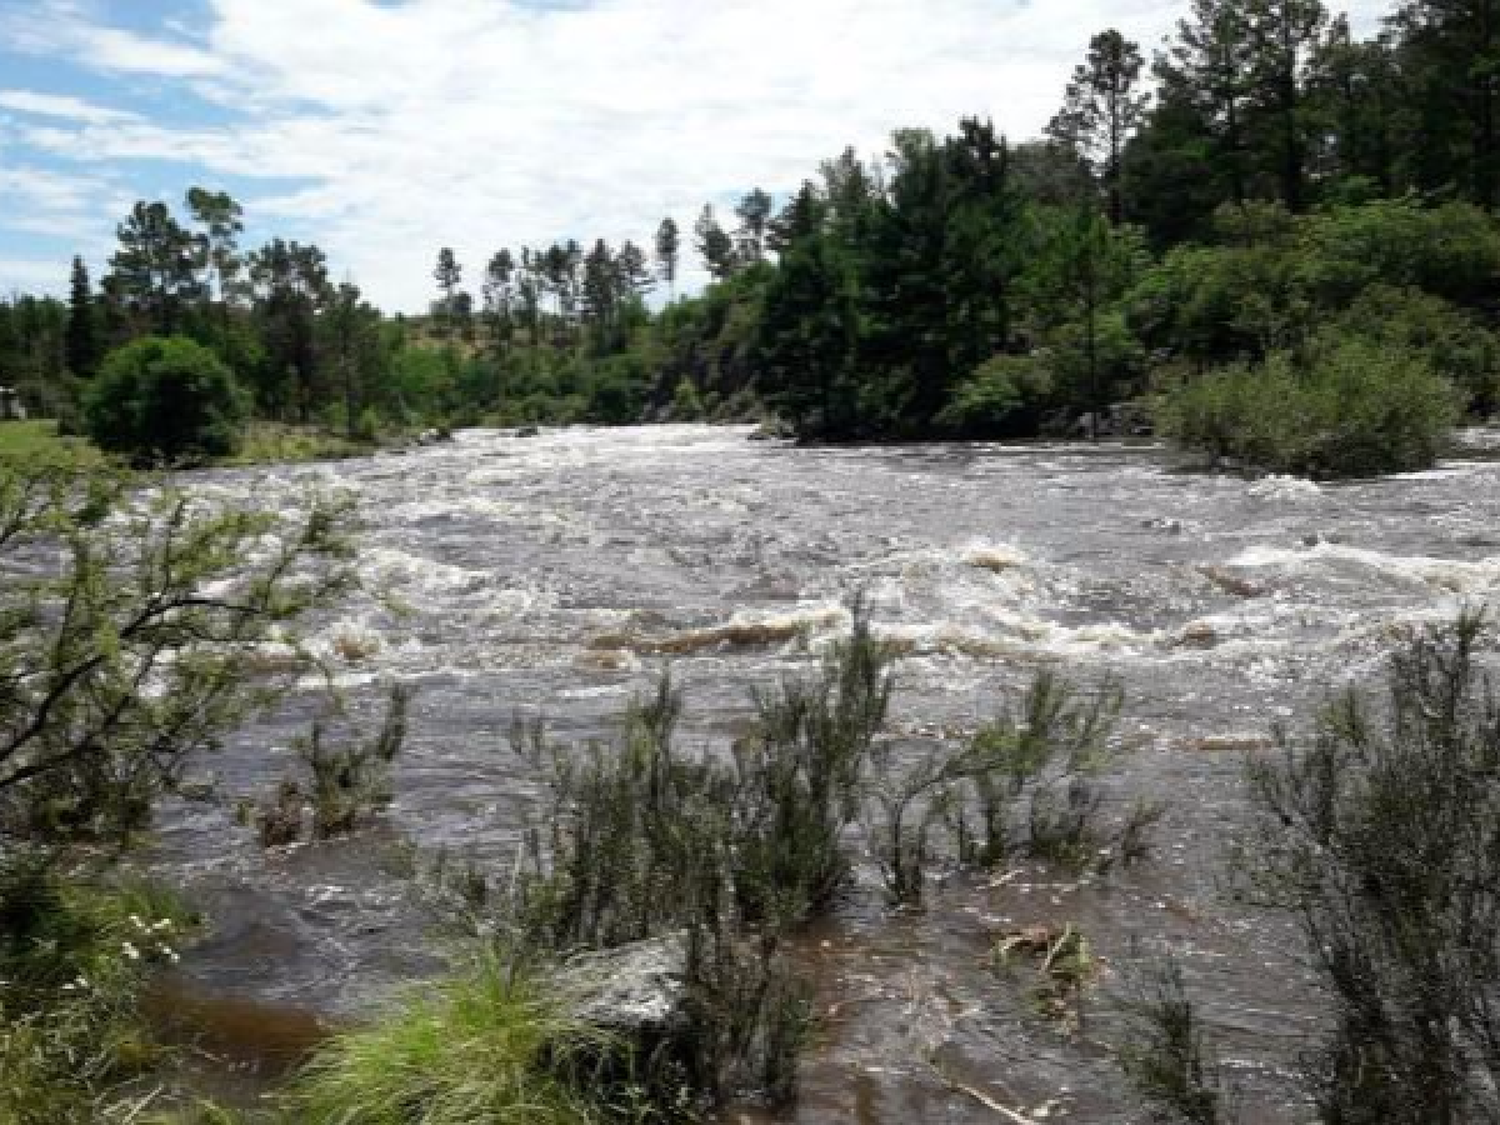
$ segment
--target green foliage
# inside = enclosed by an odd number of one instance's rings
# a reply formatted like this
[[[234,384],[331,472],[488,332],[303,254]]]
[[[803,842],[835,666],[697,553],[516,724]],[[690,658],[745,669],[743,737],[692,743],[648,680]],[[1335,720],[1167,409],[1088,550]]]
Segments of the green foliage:
[[[1118,761],[1121,751],[1115,727],[1124,699],[1117,683],[1107,680],[1092,692],[1082,693],[1065,680],[1045,670],[1032,679],[1018,705],[1008,704],[968,742],[954,749],[943,744],[915,760],[898,760],[891,745],[876,746],[871,758],[862,815],[892,902],[914,906],[922,900],[927,868],[936,855],[935,833],[947,829],[959,862],[990,867],[1020,856],[1057,862],[1076,868],[1105,867],[1116,858],[1133,861],[1145,846],[1145,832],[1160,813],[1160,806],[1137,807],[1112,834],[1101,817],[1102,801],[1093,780]]]
[[[826,909],[849,875],[850,862],[842,844],[845,832],[858,818],[862,787],[889,708],[895,650],[874,636],[863,603],[855,602],[852,635],[829,652],[820,676],[807,681],[786,681],[773,691],[755,693],[758,728],[753,738],[736,745],[734,758],[742,790],[735,892],[742,909],[753,920],[787,924]]]
[[[1127,1076],[1153,1111],[1153,1120],[1191,1125],[1228,1125],[1234,1118],[1230,1092],[1209,1050],[1197,1007],[1186,991],[1180,964],[1168,953],[1158,960],[1134,966],[1128,979],[1130,990],[1123,1003],[1129,1027],[1116,1050]]]
[[[602,1045],[600,1033],[565,1017],[529,977],[492,956],[485,956],[465,975],[437,986],[426,985],[371,1026],[337,1035],[315,1057],[288,1097],[290,1115],[308,1125],[405,1125],[416,1120],[431,1125],[581,1125],[606,1120],[608,1115],[566,1079],[570,1055],[596,1056]]]
[[[249,507],[209,508],[170,488],[138,494],[131,478],[76,465],[16,465],[0,463],[0,558],[15,559],[45,542],[59,560],[54,571],[40,573],[20,567],[0,591],[0,830],[44,836],[128,838],[147,824],[156,794],[177,785],[191,762],[252,712],[276,698],[280,681],[251,671],[256,648],[308,610],[341,594],[350,584],[345,508],[312,496],[302,517],[286,521]]]
[[[362,435],[353,441],[329,430],[317,427],[306,427],[270,422],[251,422],[236,453],[224,462],[231,465],[283,464],[349,458],[368,455],[371,451],[374,434],[367,438]],[[367,411],[360,425],[373,420],[371,411]]]
[[[306,780],[283,779],[273,798],[262,803],[254,816],[263,845],[283,845],[301,840],[306,832],[304,805],[311,807],[311,836],[315,841],[354,833],[371,814],[389,804],[393,797],[390,775],[391,766],[404,745],[411,688],[398,683],[391,685],[386,715],[374,736],[364,740],[352,735],[339,742],[330,744],[325,719],[315,720],[307,737],[296,741],[295,748],[305,770]]]
[[[546,847],[533,835],[516,894],[516,917],[534,945],[554,949],[613,947],[703,922],[716,930],[735,919],[782,929],[827,906],[850,870],[842,836],[857,816],[860,787],[875,737],[882,727],[889,698],[891,651],[874,637],[861,609],[851,638],[833,651],[819,676],[756,695],[757,731],[735,747],[732,765],[709,758],[685,758],[674,742],[682,702],[666,678],[649,701],[635,703],[627,717],[620,747],[590,746],[578,756],[546,746],[539,729],[518,727],[512,741],[537,768],[550,763],[554,805]]]
[[[1307,741],[1283,735],[1281,757],[1251,762],[1251,792],[1259,818],[1243,852],[1248,887],[1262,902],[1285,909],[1296,920],[1333,1006],[1313,1084],[1323,1121],[1357,1124],[1378,1122],[1444,1125],[1495,1119],[1500,1113],[1500,1067],[1490,1046],[1500,1035],[1493,999],[1500,975],[1500,789],[1493,783],[1500,764],[1500,702],[1483,667],[1484,620],[1467,611],[1449,626],[1424,628],[1393,656],[1380,697],[1352,690],[1328,700]]]
[[[1160,413],[1162,428],[1183,445],[1262,470],[1320,477],[1366,476],[1430,467],[1445,447],[1456,415],[1456,397],[1450,384],[1435,374],[1423,354],[1338,335],[1318,341],[1304,370],[1286,353],[1273,354],[1264,365],[1237,364],[1191,381],[1170,396]]]
[[[1425,356],[1435,372],[1450,381],[1475,414],[1488,415],[1500,408],[1500,338],[1483,326],[1475,315],[1432,294],[1378,284],[1366,288],[1336,322],[1335,331],[1389,348]]]
[[[688,379],[683,379],[678,383],[673,395],[671,406],[671,416],[673,420],[686,422],[702,420],[704,409],[702,399],[693,383]]]
[[[33,465],[50,462],[69,463],[96,458],[98,453],[77,439],[61,435],[57,423],[50,421],[13,421],[0,425],[0,459]]]
[[[652,1048],[649,1064],[634,1074],[648,1103],[663,1112],[686,1094],[689,1108],[753,1088],[775,1099],[790,1098],[805,1019],[802,989],[791,977],[780,948],[786,930],[829,905],[851,870],[844,837],[858,815],[862,779],[889,702],[891,650],[873,638],[863,608],[856,606],[854,632],[828,658],[818,678],[788,682],[756,696],[757,732],[735,748],[732,762],[682,753],[675,735],[682,702],[667,678],[652,697],[631,706],[619,744],[572,751],[548,745],[540,726],[518,723],[511,742],[549,780],[550,800],[540,816],[549,833],[531,832],[514,869],[500,887],[476,869],[441,872],[444,884],[525,952],[545,959],[576,949],[609,949],[649,939],[673,939],[685,933],[686,1032]]]
[[[191,463],[234,453],[250,411],[250,401],[231,373],[210,350],[182,337],[145,337],[117,349],[105,358],[85,397],[86,423],[90,437],[104,451],[124,453],[139,462]]]
[[[177,960],[180,943],[188,937],[194,922],[173,899],[152,887],[119,885],[63,875],[56,855],[13,847],[0,858],[0,996],[0,1119],[18,1125],[88,1125],[127,1119],[124,1085],[158,1060],[159,1053],[136,1010],[151,966]]]
[[[1308,218],[1305,229],[1304,266],[1310,286],[1324,303],[1343,303],[1355,298],[1364,287],[1375,283],[1419,289],[1463,304],[1493,296],[1500,273],[1500,230],[1493,218],[1471,204],[1454,202],[1426,209],[1414,199],[1375,201],[1359,207],[1340,207]]]

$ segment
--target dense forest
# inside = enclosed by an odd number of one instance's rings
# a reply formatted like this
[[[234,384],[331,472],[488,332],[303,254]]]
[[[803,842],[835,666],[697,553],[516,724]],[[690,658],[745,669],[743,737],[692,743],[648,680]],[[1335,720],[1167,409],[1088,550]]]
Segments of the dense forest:
[[[1382,468],[1376,447],[1395,449],[1388,468],[1428,462],[1459,411],[1488,415],[1500,404],[1500,225],[1496,221],[1500,24],[1489,0],[1420,0],[1402,5],[1373,39],[1359,40],[1317,0],[1197,1],[1152,61],[1116,30],[1094,35],[1043,138],[1013,145],[985,120],[963,119],[952,136],[900,129],[882,158],[864,161],[852,148],[827,161],[780,205],[759,188],[746,195],[727,224],[707,205],[686,231],[668,217],[645,248],[599,240],[497,250],[478,270],[439,250],[427,316],[385,316],[335,273],[320,248],[277,239],[246,252],[241,205],[221,192],[190,190],[185,220],[163,203],[139,203],[118,227],[119,245],[97,287],[76,259],[68,301],[22,296],[0,303],[0,370],[33,410],[74,422],[107,353],[143,336],[185,336],[214,353],[241,394],[223,413],[323,425],[359,437],[407,425],[783,417],[805,439],[993,437],[1132,429],[1146,416],[1121,404],[1150,401],[1163,427],[1215,455],[1311,474]],[[677,294],[684,258],[696,254],[712,281],[699,294]]]

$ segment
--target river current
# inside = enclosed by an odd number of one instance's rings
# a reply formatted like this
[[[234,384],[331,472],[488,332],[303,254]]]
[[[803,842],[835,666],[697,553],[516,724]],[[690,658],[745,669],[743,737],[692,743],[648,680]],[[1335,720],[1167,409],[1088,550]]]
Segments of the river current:
[[[494,431],[461,431],[450,444],[337,464],[196,474],[185,485],[210,497],[296,509],[311,488],[347,491],[360,510],[363,592],[311,630],[356,706],[374,712],[390,678],[415,686],[409,745],[396,770],[396,801],[379,829],[349,842],[266,852],[219,807],[186,805],[167,818],[155,860],[206,910],[212,929],[184,962],[180,1004],[217,1003],[224,1059],[250,1061],[312,1020],[357,1017],[404,982],[438,973],[443,960],[398,868],[404,842],[505,863],[537,797],[538,781],[506,747],[513,715],[543,716],[559,739],[606,738],[626,703],[670,663],[689,705],[684,740],[712,751],[744,728],[751,685],[806,671],[848,625],[847,599],[863,591],[878,631],[902,642],[893,730],[914,753],[944,732],[973,728],[1045,662],[1086,684],[1112,672],[1127,690],[1126,731],[1139,745],[1111,785],[1112,802],[1148,797],[1168,802],[1153,861],[1085,884],[1035,870],[944,880],[920,914],[890,913],[868,868],[835,919],[806,938],[801,954],[818,986],[819,1032],[803,1063],[803,1099],[782,1120],[809,1124],[997,1121],[984,1097],[1039,1119],[1121,1123],[1144,1119],[1105,1048],[1120,1029],[1106,1001],[1136,939],[1175,947],[1252,1121],[1305,1121],[1291,1074],[1320,1010],[1286,925],[1232,903],[1221,873],[1243,811],[1244,755],[1264,752],[1272,723],[1298,723],[1329,689],[1376,675],[1403,629],[1500,596],[1500,463],[1479,443],[1430,472],[1337,485],[1199,474],[1158,447],[936,445],[820,450],[749,441],[746,428],[666,427],[556,431],[525,439]],[[1033,923],[1072,924],[1087,935],[1103,971],[1080,1033],[1066,1033],[1034,1010],[1025,973],[986,965],[995,935]],[[304,706],[244,733],[208,763],[223,794],[258,794],[280,777],[312,696]]]

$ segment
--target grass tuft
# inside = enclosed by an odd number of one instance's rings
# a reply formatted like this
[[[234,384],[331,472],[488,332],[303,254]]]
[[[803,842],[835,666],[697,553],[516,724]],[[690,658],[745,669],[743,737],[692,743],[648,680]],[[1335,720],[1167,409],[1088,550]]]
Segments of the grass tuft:
[[[609,1045],[599,1031],[571,1020],[550,1004],[532,979],[491,954],[481,957],[468,975],[412,993],[403,1005],[369,1027],[337,1036],[314,1057],[291,1092],[290,1118],[311,1125],[581,1125],[605,1119],[604,1114],[568,1077],[569,1061],[598,1057]]]

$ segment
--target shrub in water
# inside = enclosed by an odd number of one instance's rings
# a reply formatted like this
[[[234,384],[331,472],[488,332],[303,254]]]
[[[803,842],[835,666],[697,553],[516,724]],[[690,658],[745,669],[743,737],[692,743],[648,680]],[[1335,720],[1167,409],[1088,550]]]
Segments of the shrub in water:
[[[1281,759],[1252,764],[1252,792],[1260,817],[1246,854],[1251,888],[1298,919],[1332,1004],[1332,1025],[1314,1082],[1323,1120],[1341,1125],[1443,1125],[1500,1119],[1500,829],[1500,702],[1480,662],[1483,621],[1466,612],[1453,626],[1425,630],[1392,658],[1382,699],[1350,691],[1326,705],[1305,748],[1284,737]]]
[[[1258,469],[1317,477],[1365,476],[1431,467],[1444,448],[1457,415],[1457,397],[1450,383],[1434,373],[1424,353],[1350,337],[1321,340],[1305,367],[1287,353],[1274,354],[1264,365],[1234,365],[1188,383],[1169,398],[1159,418],[1166,432],[1185,446]]]
[[[1130,991],[1125,1003],[1129,1034],[1118,1051],[1120,1062],[1137,1090],[1152,1108],[1154,1120],[1192,1125],[1224,1125],[1234,1119],[1230,1094],[1209,1051],[1196,1007],[1186,991],[1179,963],[1169,953],[1156,961],[1137,964],[1129,978]]]
[[[327,839],[352,833],[375,811],[387,805],[392,800],[390,769],[405,742],[411,688],[395,683],[390,688],[387,711],[379,731],[369,739],[352,738],[338,743],[329,742],[324,721],[315,722],[308,736],[296,742],[296,750],[309,776],[305,781],[283,779],[272,798],[261,802],[253,815],[263,846],[272,847],[296,842],[304,838],[306,806],[311,806],[313,839]]]

